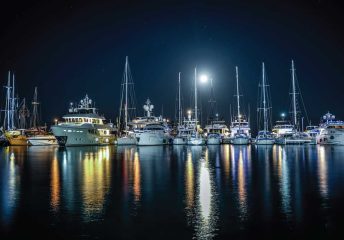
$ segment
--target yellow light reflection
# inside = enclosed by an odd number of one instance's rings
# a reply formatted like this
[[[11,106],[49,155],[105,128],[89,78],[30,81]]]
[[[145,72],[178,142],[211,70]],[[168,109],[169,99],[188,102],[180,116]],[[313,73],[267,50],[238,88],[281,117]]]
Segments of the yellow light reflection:
[[[141,195],[141,181],[140,164],[139,156],[138,152],[135,152],[134,159],[134,171],[133,186],[134,202],[138,203],[139,201],[140,203]]]
[[[192,160],[192,156],[191,151],[188,151],[187,154],[186,166],[185,171],[185,179],[186,197],[186,204],[188,209],[191,209],[194,205],[194,169]]]
[[[50,184],[51,190],[51,206],[53,211],[57,212],[59,208],[60,202],[60,180],[59,165],[58,160],[55,156],[52,162],[51,167],[51,180]]]
[[[107,146],[99,149],[97,153],[91,152],[85,153],[85,156],[82,162],[83,178],[82,186],[83,206],[85,218],[88,219],[102,213],[105,197],[107,192],[110,187],[110,170],[111,172],[109,161],[109,147]]]
[[[223,145],[222,149],[223,151],[222,155],[224,163],[223,162],[224,168],[224,170],[226,179],[229,179],[230,175],[229,176],[230,172],[230,148],[229,144],[225,144],[227,145]]]

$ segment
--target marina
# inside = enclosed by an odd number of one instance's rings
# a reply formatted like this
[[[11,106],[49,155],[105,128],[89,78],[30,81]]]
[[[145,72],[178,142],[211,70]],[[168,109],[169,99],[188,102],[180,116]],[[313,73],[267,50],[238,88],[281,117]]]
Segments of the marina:
[[[0,21],[0,240],[46,239],[51,240],[142,240],[225,240],[229,239],[250,240],[340,239],[344,234],[344,113],[343,109],[344,69],[344,10],[339,2],[327,0],[293,1],[244,1],[232,0],[142,1],[36,0],[28,1],[16,0],[2,2]]]
[[[264,61],[262,65],[262,79],[259,85],[259,92],[257,108],[257,137],[252,136],[250,116],[244,114],[240,104],[241,92],[240,94],[238,66],[235,67],[235,85],[236,114],[230,118],[228,126],[225,120],[220,120],[216,107],[212,79],[210,79],[211,89],[208,110],[208,122],[202,126],[200,119],[202,110],[198,105],[199,92],[197,86],[201,82],[208,82],[208,76],[197,74],[197,68],[194,69],[193,86],[193,109],[183,105],[181,98],[181,72],[178,73],[178,107],[176,117],[172,120],[163,115],[155,116],[154,111],[155,107],[148,97],[143,106],[144,116],[137,116],[134,82],[132,78],[127,55],[125,62],[121,91],[119,115],[116,119],[107,123],[105,117],[99,114],[94,102],[87,95],[77,103],[70,102],[68,114],[64,115],[61,120],[55,119],[49,131],[47,126],[40,126],[38,110],[38,95],[36,86],[32,104],[32,117],[29,109],[26,105],[25,97],[19,105],[20,99],[16,96],[15,85],[15,77],[9,70],[7,83],[4,87],[6,91],[5,105],[3,110],[4,114],[1,130],[1,145],[24,146],[53,145],[70,146],[107,145],[132,145],[145,146],[168,145],[217,145],[222,144],[245,145],[251,144],[262,145],[290,145],[311,144],[344,145],[344,125],[342,121],[336,120],[334,115],[330,113],[325,114],[318,125],[309,125],[304,128],[302,113],[308,114],[306,110],[301,110],[300,105],[304,107],[303,100],[296,77],[294,61],[291,61],[291,102],[290,121],[285,113],[281,114],[282,120],[277,120],[274,126],[272,126],[272,114],[271,99],[267,82]],[[30,120],[30,126],[25,122]],[[188,109],[186,113],[182,109]]]

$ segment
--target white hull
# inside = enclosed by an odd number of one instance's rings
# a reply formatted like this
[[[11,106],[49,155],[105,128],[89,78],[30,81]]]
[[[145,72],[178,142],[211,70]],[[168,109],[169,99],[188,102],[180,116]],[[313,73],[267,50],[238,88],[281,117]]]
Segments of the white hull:
[[[267,139],[256,139],[255,144],[258,145],[272,145],[276,142],[275,141],[274,139],[269,139],[269,138]]]
[[[207,145],[220,145],[221,143],[221,139],[217,138],[210,138],[208,139],[207,140]]]
[[[92,124],[85,124],[82,126],[70,126],[56,125],[51,127],[52,131],[54,135],[58,141],[59,145],[64,146],[72,146],[95,145],[105,145],[114,144],[114,135],[101,135],[97,134],[97,127],[104,128],[104,126],[100,126],[95,124],[91,125]]]
[[[332,132],[329,134],[330,133],[320,134],[316,139],[317,143],[321,145],[344,145],[344,131],[338,130],[337,129],[335,130],[331,129]],[[327,129],[326,131],[328,131]]]
[[[203,145],[205,144],[205,140],[203,138],[199,138],[191,137],[190,139],[189,137],[187,144],[190,145]]]
[[[175,137],[173,140],[173,145],[183,145],[187,144],[187,139],[182,137]]]
[[[41,146],[54,145],[58,145],[58,143],[57,139],[53,136],[35,136],[33,137],[28,137],[28,141],[29,145],[36,146]]]
[[[136,145],[137,143],[137,141],[135,137],[121,137],[117,139],[117,145]]]
[[[276,144],[283,145],[298,145],[311,143],[311,140],[302,138],[280,138],[276,139]]]
[[[142,146],[163,145],[164,145],[168,143],[168,140],[164,133],[148,132],[144,132],[142,133],[137,134],[137,145]]]
[[[248,145],[249,143],[249,138],[241,137],[234,137],[233,139],[232,137],[231,143],[234,145]]]

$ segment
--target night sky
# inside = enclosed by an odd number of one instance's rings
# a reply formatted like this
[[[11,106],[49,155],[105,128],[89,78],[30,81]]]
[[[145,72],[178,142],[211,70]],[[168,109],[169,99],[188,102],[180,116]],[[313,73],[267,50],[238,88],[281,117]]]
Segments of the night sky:
[[[271,86],[273,113],[275,121],[281,112],[288,112],[290,104],[289,94],[290,88],[290,60],[295,59],[297,77],[308,114],[313,123],[318,123],[320,118],[325,112],[330,111],[344,120],[343,100],[344,74],[344,18],[340,4],[334,1],[317,0],[301,1],[180,1],[139,1],[57,1],[14,1],[1,2],[0,15],[0,82],[3,86],[7,80],[7,70],[15,70],[19,96],[31,99],[37,85],[42,109],[42,118],[48,123],[66,113],[69,101],[78,101],[87,93],[94,100],[102,113],[113,121],[118,112],[120,97],[120,85],[123,73],[125,56],[128,55],[136,90],[136,99],[139,116],[143,114],[142,105],[148,96],[155,106],[155,115],[161,114],[162,105],[164,114],[171,118],[175,117],[175,106],[178,72],[182,71],[182,83],[185,108],[189,105],[193,78],[193,68],[197,65],[199,72],[211,75],[214,80],[214,89],[220,115],[229,120],[229,105],[234,103],[235,80],[234,67],[238,65],[244,104],[247,113],[249,103],[253,121],[256,115],[258,84],[261,78],[261,62],[265,61],[268,80]],[[209,85],[199,86],[204,113],[209,91]],[[4,91],[2,89],[0,105],[4,107]]]

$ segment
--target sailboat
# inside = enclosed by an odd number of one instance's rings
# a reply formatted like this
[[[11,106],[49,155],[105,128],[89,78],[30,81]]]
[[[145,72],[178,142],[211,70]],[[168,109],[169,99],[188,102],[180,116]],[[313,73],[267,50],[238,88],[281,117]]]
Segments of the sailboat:
[[[197,119],[198,115],[197,102],[197,70],[195,67],[195,70],[194,75],[195,73],[194,80],[194,87],[195,93],[194,91],[195,99],[195,109],[194,107],[195,120],[194,129],[192,134],[188,139],[187,144],[190,145],[204,145],[205,143],[205,141],[203,137],[199,134],[198,129],[198,123]]]
[[[207,140],[207,145],[217,145],[221,144],[222,141],[222,137],[226,134],[226,129],[228,134],[229,130],[224,123],[224,121],[219,121],[218,117],[218,113],[215,114],[216,108],[216,101],[214,96],[213,83],[212,79],[210,79],[210,86],[211,84],[210,91],[209,106],[208,125],[205,126],[205,133]]]
[[[297,105],[297,93],[296,86],[295,71],[294,62],[292,59],[291,64],[291,71],[292,89],[292,93],[289,94],[292,95],[292,114],[293,122],[292,120],[293,130],[288,134],[286,134],[282,135],[276,139],[276,143],[279,144],[298,144],[311,143],[311,140],[306,133],[299,131],[299,124],[298,120],[299,112]]]
[[[126,56],[125,66],[124,73],[124,77],[122,87],[121,105],[120,108],[120,120],[121,120],[123,109],[124,111],[124,128],[122,133],[117,139],[117,145],[136,145],[137,141],[134,132],[129,130],[128,122],[129,116],[128,111],[129,107],[129,103],[128,88],[130,87],[131,90],[134,91],[133,86],[133,82],[131,76],[128,59],[128,56]],[[123,91],[124,93],[124,105],[123,102]],[[133,109],[133,106],[130,106],[131,109]],[[120,131],[121,129],[121,123],[120,125]]]
[[[182,121],[182,117],[181,98],[181,82],[180,78],[181,74],[179,71],[178,78],[178,121],[177,130],[177,134],[173,139],[173,145],[185,145],[187,142],[187,138],[188,134],[184,131],[185,129],[185,125],[183,125]]]
[[[27,130],[27,136],[28,144],[34,146],[35,146],[59,145],[58,144],[56,137],[51,133],[49,133],[46,126],[40,126],[39,116],[38,111],[38,107],[40,103],[38,101],[38,94],[37,87],[35,87],[33,100],[32,103],[33,108],[32,109],[32,114],[31,118],[30,129]]]
[[[237,115],[234,120],[233,122],[232,120],[230,131],[231,129],[231,143],[235,145],[245,145],[249,144],[251,136],[249,123],[248,122],[246,118],[240,111],[240,102],[239,83],[238,72],[238,68],[236,65],[236,88],[237,108]]]
[[[9,70],[8,75],[8,82],[6,87],[5,85],[6,91],[6,105],[5,110],[4,127],[5,131],[4,134],[10,145],[23,146],[24,144],[24,146],[28,145],[27,137],[26,137],[25,133],[25,129],[17,129],[15,125],[15,117],[17,110],[17,100],[15,97],[15,77],[13,73],[12,76],[12,86],[11,83],[11,73]]]
[[[268,86],[266,82],[265,66],[263,61],[262,66],[262,83],[260,87],[261,87],[261,101],[260,105],[257,110],[258,110],[258,115],[260,120],[262,114],[263,116],[263,130],[259,130],[255,142],[255,144],[260,145],[270,145],[274,144],[275,140],[273,137],[272,133],[268,130],[269,124],[272,121],[269,121],[270,117],[270,113],[271,107],[268,94],[267,88]]]

